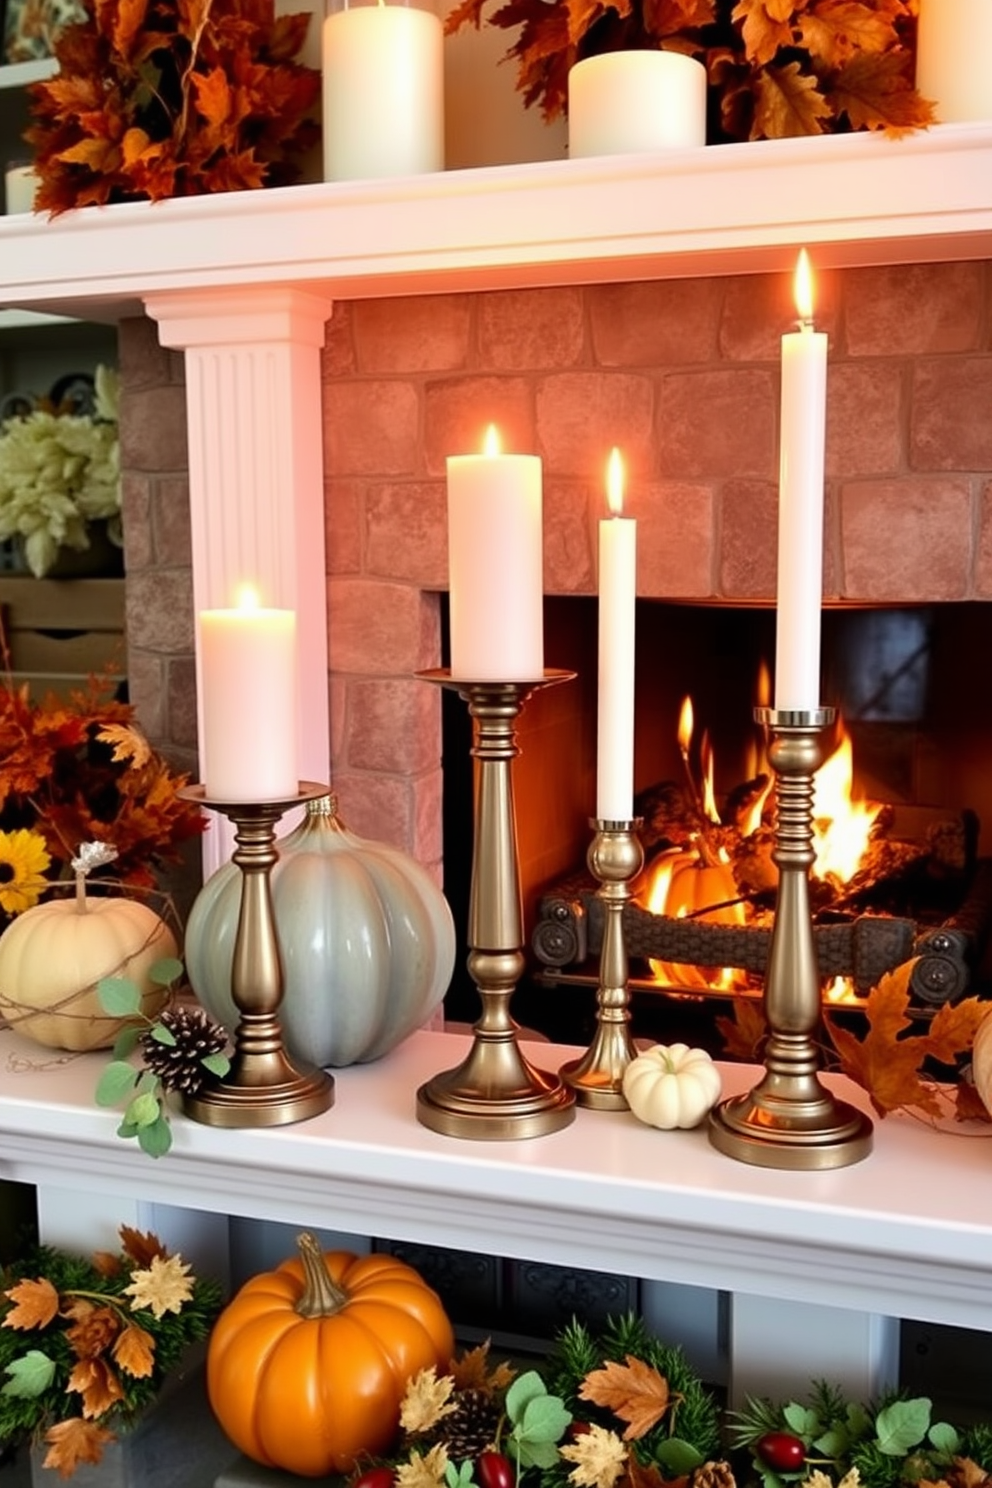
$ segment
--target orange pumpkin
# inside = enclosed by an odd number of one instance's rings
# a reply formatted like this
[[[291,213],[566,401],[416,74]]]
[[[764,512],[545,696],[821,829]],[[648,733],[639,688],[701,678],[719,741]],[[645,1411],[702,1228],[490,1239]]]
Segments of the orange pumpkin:
[[[221,1314],[211,1334],[206,1365],[209,1402],[226,1435],[244,1454],[260,1463],[311,1478],[350,1470],[360,1455],[383,1453],[398,1430],[400,1405],[408,1380],[422,1368],[447,1366],[454,1348],[453,1331],[439,1298],[414,1269],[394,1257],[335,1251],[323,1253],[312,1233],[298,1236],[299,1256],[247,1281]]]
[[[717,862],[705,862],[694,849],[675,848],[659,855],[656,861],[655,874],[664,876],[665,893],[659,904],[652,896],[648,907],[671,918],[680,918],[690,915],[701,922],[729,925],[745,924],[744,907],[739,901],[739,890],[730,865]],[[719,974],[720,968],[692,966],[651,960],[651,967],[661,979],[675,986],[709,988]]]

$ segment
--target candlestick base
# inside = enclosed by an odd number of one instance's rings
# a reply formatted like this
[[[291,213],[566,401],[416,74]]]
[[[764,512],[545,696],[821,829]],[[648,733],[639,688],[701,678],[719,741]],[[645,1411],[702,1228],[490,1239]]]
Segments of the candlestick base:
[[[463,1063],[430,1079],[417,1091],[416,1110],[420,1123],[444,1135],[477,1140],[510,1140],[542,1136],[563,1128],[574,1119],[574,1096],[557,1074],[530,1066],[516,1042],[519,1029],[508,1012],[511,997],[525,966],[511,763],[518,753],[514,724],[525,702],[535,689],[572,679],[574,672],[546,670],[543,681],[479,682],[453,679],[448,668],[417,673],[424,680],[455,690],[467,702],[473,722],[473,756],[478,762],[467,966],[480,994],[483,1012],[473,1028],[473,1046]]]
[[[602,1110],[630,1109],[623,1091],[623,1075],[637,1052],[629,1031],[628,961],[623,933],[623,910],[631,895],[631,884],[643,868],[644,854],[638,834],[642,818],[626,821],[593,820],[594,837],[587,854],[588,867],[600,885],[597,893],[603,904],[605,919],[599,967],[596,1035],[583,1057],[562,1066],[559,1072],[581,1106]]]
[[[283,973],[272,904],[270,874],[278,856],[275,847],[275,825],[288,808],[328,794],[328,786],[303,781],[292,798],[240,804],[208,799],[202,785],[187,787],[180,792],[184,798],[226,815],[234,822],[236,847],[231,859],[242,871],[242,898],[232,966],[232,997],[239,1012],[230,1074],[183,1099],[183,1111],[194,1120],[217,1127],[264,1127],[295,1123],[322,1113],[334,1103],[334,1079],[323,1070],[296,1067],[284,1049],[278,1012],[283,996]]]

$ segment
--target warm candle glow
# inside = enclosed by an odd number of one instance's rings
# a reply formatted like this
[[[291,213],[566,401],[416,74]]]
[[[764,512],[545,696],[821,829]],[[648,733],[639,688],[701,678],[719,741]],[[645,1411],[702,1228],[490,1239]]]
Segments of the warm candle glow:
[[[256,611],[259,607],[259,597],[256,588],[249,584],[243,584],[236,590],[236,608],[240,611]]]
[[[618,448],[614,447],[611,452],[608,463],[607,472],[607,500],[610,513],[614,516],[621,516],[623,509],[624,483],[624,469],[622,459]]]
[[[501,443],[498,429],[494,424],[490,424],[487,429],[484,439],[483,448],[483,452],[485,456],[490,458],[498,456],[501,452]]]
[[[813,316],[813,279],[808,252],[804,248],[800,251],[795,272],[794,289],[795,302],[801,325],[805,328],[812,326]]]

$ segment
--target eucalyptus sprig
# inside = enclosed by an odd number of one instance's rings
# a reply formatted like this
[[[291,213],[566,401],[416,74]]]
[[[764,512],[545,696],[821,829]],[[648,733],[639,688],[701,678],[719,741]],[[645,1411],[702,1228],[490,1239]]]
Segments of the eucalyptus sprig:
[[[188,1093],[212,1077],[221,1078],[229,1072],[230,1061],[223,1049],[227,1035],[198,1011],[171,1014],[168,1008],[154,1020],[142,1012],[140,988],[128,977],[103,978],[96,986],[101,1007],[108,1015],[129,1019],[113,1044],[111,1062],[104,1068],[95,1090],[96,1104],[109,1108],[123,1106],[123,1116],[116,1134],[125,1139],[135,1138],[143,1151],[151,1157],[161,1157],[171,1150],[172,1140],[167,1097],[170,1088],[181,1088]],[[179,960],[170,956],[154,963],[148,974],[152,982],[171,991],[185,970]],[[181,1079],[172,1084],[165,1069],[169,1060],[155,1060],[156,1048],[164,1054],[168,1049],[187,1054],[185,1061],[180,1060]],[[192,1023],[206,1050],[181,1051],[177,1030],[187,1033]],[[139,1064],[130,1059],[137,1049],[144,1056]]]

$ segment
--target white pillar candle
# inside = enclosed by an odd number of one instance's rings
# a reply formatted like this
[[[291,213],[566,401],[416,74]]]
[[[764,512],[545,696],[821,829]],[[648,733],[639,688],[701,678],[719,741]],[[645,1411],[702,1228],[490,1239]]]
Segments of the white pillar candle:
[[[633,811],[634,709],[636,564],[636,520],[622,517],[623,495],[623,470],[618,449],[613,449],[608,466],[607,487],[610,516],[599,522],[599,570],[597,816],[603,820],[630,821]]]
[[[920,94],[935,103],[937,122],[992,121],[992,0],[921,0],[917,36],[916,86]]]
[[[12,165],[5,171],[5,210],[7,214],[17,214],[28,213],[33,210],[34,197],[39,183],[37,174],[31,165]]]
[[[429,10],[381,1],[373,4],[346,5],[325,16],[322,34],[322,63],[324,179],[328,181],[404,176],[444,169],[443,36],[441,18]]]
[[[244,591],[236,609],[205,610],[199,614],[199,664],[202,670],[203,736],[200,742],[201,770],[207,799],[244,803],[295,797],[298,791],[296,620],[295,611],[260,608],[252,591]]]
[[[702,63],[681,53],[651,50],[615,51],[584,59],[571,68],[568,77],[568,137],[570,158],[702,146],[706,141],[706,71]]]
[[[820,707],[820,632],[821,620],[827,335],[813,330],[809,260],[802,250],[796,272],[796,298],[800,321],[799,330],[782,337],[780,456],[775,693],[776,710],[810,711]]]
[[[483,455],[449,456],[447,466],[451,664],[452,678],[470,681],[530,681],[543,677],[543,516],[541,459],[534,455],[500,454],[497,432],[490,426]]]

